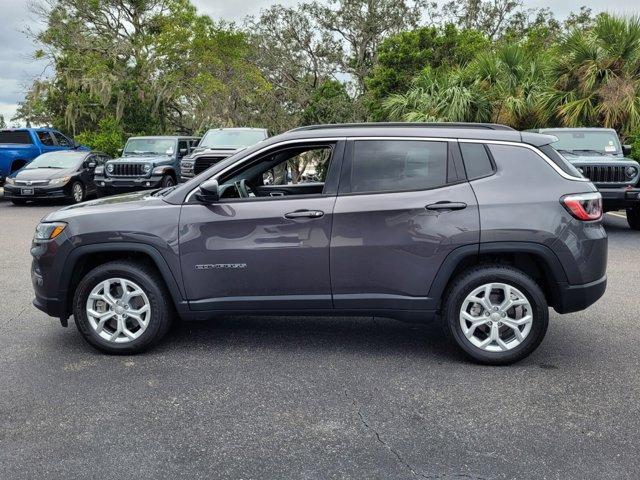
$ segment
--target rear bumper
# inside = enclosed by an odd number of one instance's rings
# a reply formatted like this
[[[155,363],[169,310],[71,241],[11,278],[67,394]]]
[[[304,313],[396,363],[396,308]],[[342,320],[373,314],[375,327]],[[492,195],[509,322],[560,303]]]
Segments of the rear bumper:
[[[602,187],[604,188],[597,187],[603,198],[603,205],[605,210],[615,210],[634,207],[635,206],[640,206],[640,188],[620,188],[614,189]]]
[[[601,298],[606,289],[607,279],[605,274],[605,276],[593,282],[581,285],[572,285],[564,283],[558,283],[558,301],[555,310],[562,314],[580,311],[585,309]]]

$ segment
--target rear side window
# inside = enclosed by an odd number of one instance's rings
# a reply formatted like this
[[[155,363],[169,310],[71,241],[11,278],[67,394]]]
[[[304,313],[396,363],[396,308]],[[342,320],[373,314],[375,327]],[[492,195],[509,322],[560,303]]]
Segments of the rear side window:
[[[448,147],[447,142],[396,140],[362,140],[355,142],[351,174],[351,191],[355,193],[417,190],[434,188],[447,184],[447,169]]]
[[[0,144],[31,144],[33,143],[30,135],[28,131],[0,131]]]
[[[462,153],[464,164],[468,179],[471,180],[487,176],[494,173],[494,167],[485,145],[477,143],[460,143],[460,148]]]
[[[49,132],[44,131],[40,131],[36,133],[41,143],[46,146],[55,146],[55,144],[53,138],[49,133]]]

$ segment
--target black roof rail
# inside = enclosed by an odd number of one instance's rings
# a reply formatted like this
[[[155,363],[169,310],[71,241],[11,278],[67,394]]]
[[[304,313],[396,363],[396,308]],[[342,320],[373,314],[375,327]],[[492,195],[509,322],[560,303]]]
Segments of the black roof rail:
[[[515,129],[506,125],[490,123],[443,122],[369,122],[367,123],[354,123],[332,124],[324,124],[312,125],[300,127],[290,130],[290,132],[326,129],[357,128],[394,127],[403,128],[458,128],[477,129],[500,130],[505,130],[514,131]]]

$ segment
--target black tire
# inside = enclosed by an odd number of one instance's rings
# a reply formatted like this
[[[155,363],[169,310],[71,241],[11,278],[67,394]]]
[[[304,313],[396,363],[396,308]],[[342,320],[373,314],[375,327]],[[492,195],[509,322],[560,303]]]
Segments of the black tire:
[[[132,261],[123,260],[106,263],[95,268],[85,275],[76,289],[73,302],[73,310],[74,318],[77,328],[88,342],[101,351],[111,354],[135,354],[145,351],[159,341],[168,332],[174,316],[174,311],[169,294],[162,278],[153,268],[145,264]],[[87,300],[92,290],[100,283],[111,278],[123,278],[137,284],[144,292],[149,300],[151,311],[149,324],[139,337],[126,343],[117,343],[106,340],[98,335],[89,322],[86,311]]]
[[[83,184],[78,181],[74,181],[71,186],[69,191],[70,193],[70,201],[74,204],[80,203],[85,200],[86,195],[86,191]],[[78,188],[81,193],[78,198],[76,198],[75,191]]]
[[[640,207],[634,207],[626,210],[627,221],[630,228],[639,232],[640,228]]]
[[[176,185],[176,182],[172,175],[164,175],[161,182],[161,188],[167,188]]]
[[[548,307],[546,299],[541,289],[533,279],[521,271],[508,266],[494,265],[486,265],[472,268],[464,272],[457,277],[450,288],[443,305],[442,317],[446,325],[445,329],[449,336],[466,355],[476,362],[491,365],[506,365],[514,363],[526,357],[536,349],[542,341],[546,333],[548,325]],[[520,344],[509,350],[498,352],[492,352],[484,350],[472,344],[464,335],[460,322],[460,310],[465,299],[475,289],[491,282],[500,282],[516,288],[527,297],[531,306],[533,319],[529,333]]]
[[[12,199],[11,201],[14,205],[18,206],[22,206],[26,205],[27,201],[26,200],[18,199]]]

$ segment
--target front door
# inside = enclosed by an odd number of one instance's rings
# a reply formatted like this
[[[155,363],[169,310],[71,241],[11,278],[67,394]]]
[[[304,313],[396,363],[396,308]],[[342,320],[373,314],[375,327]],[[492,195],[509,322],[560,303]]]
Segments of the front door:
[[[432,310],[437,299],[428,298],[429,289],[446,256],[457,246],[479,243],[479,221],[477,201],[469,183],[460,180],[453,165],[453,149],[458,147],[456,142],[394,139],[396,140],[361,140],[350,142],[345,160],[339,194],[334,211],[334,222],[331,244],[331,274],[334,304],[337,309]]]
[[[336,190],[326,180],[339,166],[341,142],[276,148],[244,163],[235,170],[219,178],[221,200],[209,205],[190,200],[183,206],[180,221],[180,260],[186,289],[192,310],[251,310],[328,309],[332,307],[329,268],[329,247]]]

